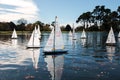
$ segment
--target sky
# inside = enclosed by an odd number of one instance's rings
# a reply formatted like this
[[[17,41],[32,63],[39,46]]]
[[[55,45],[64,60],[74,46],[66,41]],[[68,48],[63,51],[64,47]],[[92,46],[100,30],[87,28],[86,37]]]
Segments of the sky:
[[[76,22],[77,18],[83,13],[88,11],[92,11],[95,7],[95,6],[100,5],[105,5],[105,8],[108,8],[112,10],[113,11],[117,10],[118,6],[120,6],[120,0],[0,0],[0,22],[6,21],[4,22],[14,21],[12,22],[19,20],[17,19],[23,18],[25,19],[29,22],[41,21],[41,22],[50,24],[51,22],[55,20],[55,16],[58,16],[58,20],[60,24],[64,25],[68,24],[72,24],[71,25]]]

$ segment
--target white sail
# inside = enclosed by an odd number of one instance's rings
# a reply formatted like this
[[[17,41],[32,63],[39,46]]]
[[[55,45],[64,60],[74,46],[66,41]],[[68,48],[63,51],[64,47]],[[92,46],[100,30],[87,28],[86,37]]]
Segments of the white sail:
[[[40,39],[41,38],[41,34],[40,27],[39,24],[37,29],[38,33]]]
[[[81,38],[86,38],[86,34],[84,28],[83,31],[81,35]]]
[[[69,37],[72,37],[72,33],[70,29],[69,33]]]
[[[56,20],[55,29],[55,49],[62,49],[60,50],[64,49],[64,44],[63,40],[62,33],[59,26],[58,22]]]
[[[115,38],[112,27],[111,28],[108,35],[107,39],[106,44],[115,44],[116,43]]]
[[[34,48],[40,47],[40,44],[38,32],[36,29],[36,26],[35,29],[33,31],[29,41],[27,47],[31,48],[29,47],[33,48],[36,47]]]
[[[74,25],[73,23],[73,40],[76,40],[75,30]]]
[[[17,34],[15,28],[12,34],[12,37],[10,38],[15,39],[17,38]]]
[[[52,51],[53,50],[53,46],[54,36],[54,29],[53,27],[49,37],[44,49],[44,51]]]
[[[118,34],[118,38],[120,38],[120,31]]]
[[[48,39],[46,46],[45,45],[44,52],[49,52],[50,51],[50,52],[55,52],[55,51],[63,52],[64,51],[64,42],[63,41],[62,33],[58,24],[57,20],[55,20],[55,27],[52,30],[51,34],[50,35]],[[65,52],[67,52],[65,51]],[[54,29],[55,28],[55,29]],[[54,30],[55,30],[55,31]]]
[[[38,69],[38,65],[40,53],[40,49],[33,49],[32,51],[32,55],[31,53],[32,57],[33,67],[36,69]]]

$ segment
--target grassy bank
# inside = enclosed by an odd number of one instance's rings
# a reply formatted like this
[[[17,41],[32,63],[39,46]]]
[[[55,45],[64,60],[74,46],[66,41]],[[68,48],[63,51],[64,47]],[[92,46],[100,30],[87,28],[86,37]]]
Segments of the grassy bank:
[[[0,35],[11,35],[13,32],[14,31],[0,31]],[[18,35],[31,33],[31,31],[16,31]]]

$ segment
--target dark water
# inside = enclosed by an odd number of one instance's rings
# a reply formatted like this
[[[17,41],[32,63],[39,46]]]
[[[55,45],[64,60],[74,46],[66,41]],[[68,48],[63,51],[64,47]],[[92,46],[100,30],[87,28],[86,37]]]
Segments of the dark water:
[[[68,38],[68,33],[63,33],[64,42],[65,44],[65,48],[69,50],[67,54],[52,55],[44,56],[43,50],[49,35],[49,33],[42,33],[41,45],[41,49],[26,49],[26,46],[30,35],[26,34],[22,35],[18,35],[18,39],[16,40],[11,40],[11,35],[0,35],[0,80],[120,80],[120,40],[116,36],[117,45],[115,46],[106,46],[105,43],[107,35],[107,33],[99,32],[90,32],[86,34],[88,34],[88,38],[85,43],[85,45],[83,44],[84,40],[80,40],[81,32],[77,33],[76,32],[77,39],[73,41],[69,36]]]

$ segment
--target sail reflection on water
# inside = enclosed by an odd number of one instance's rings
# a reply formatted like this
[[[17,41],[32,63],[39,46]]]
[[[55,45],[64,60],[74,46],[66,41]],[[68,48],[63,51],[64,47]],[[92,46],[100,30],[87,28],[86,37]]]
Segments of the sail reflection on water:
[[[84,48],[86,45],[86,37],[85,39],[81,39],[81,44]]]
[[[64,56],[60,55],[48,55],[50,56],[46,56],[45,61],[47,64],[48,71],[49,71],[52,77],[50,78],[53,80],[61,80],[61,78],[63,70],[64,60]]]
[[[13,39],[11,40],[12,44],[13,47],[17,47],[18,40],[17,39]]]
[[[120,43],[120,38],[118,38],[118,42]]]
[[[68,44],[69,46],[70,44],[69,48],[71,45],[74,50],[76,43],[77,40],[75,39],[74,41],[72,37],[68,37],[68,42],[67,40]]]
[[[74,49],[76,46],[76,40],[72,40],[72,48]]]
[[[33,67],[37,70],[38,69],[38,65],[40,53],[40,49],[36,49],[32,48],[34,49],[29,49],[29,50],[31,54],[31,58],[33,63]]]
[[[73,42],[72,37],[69,37],[68,39],[69,45],[72,45],[72,40]]]
[[[112,61],[113,59],[113,58],[115,51],[115,46],[106,46],[106,50],[108,54],[107,55],[109,60]]]

